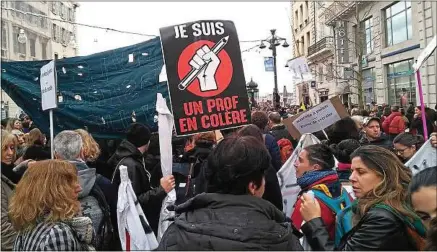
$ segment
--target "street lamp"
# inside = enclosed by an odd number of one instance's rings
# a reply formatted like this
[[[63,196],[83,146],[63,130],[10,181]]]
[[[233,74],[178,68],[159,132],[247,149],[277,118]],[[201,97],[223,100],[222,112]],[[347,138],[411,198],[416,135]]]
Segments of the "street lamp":
[[[280,99],[278,91],[277,75],[276,58],[276,47],[282,44],[283,47],[286,48],[289,46],[285,38],[280,37],[276,35],[276,29],[271,29],[270,32],[271,32],[271,36],[270,37],[266,39],[261,41],[259,48],[262,49],[266,48],[266,45],[263,43],[267,43],[270,45],[268,49],[272,50],[274,74],[274,82],[273,99],[273,104],[276,109],[279,105]]]

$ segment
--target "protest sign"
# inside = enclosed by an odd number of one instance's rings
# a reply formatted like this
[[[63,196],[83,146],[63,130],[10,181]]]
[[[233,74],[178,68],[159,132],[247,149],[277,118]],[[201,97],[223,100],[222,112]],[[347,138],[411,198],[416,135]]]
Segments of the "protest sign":
[[[166,27],[160,29],[161,40],[166,69],[171,105],[175,121],[176,135],[187,135],[202,132],[235,127],[247,124],[250,120],[250,113],[240,49],[236,29],[232,21],[216,20],[204,20]]]
[[[283,120],[284,125],[285,125],[292,136],[297,139],[303,134],[308,133],[312,133],[323,130],[341,119],[349,115],[345,108],[338,97],[336,96],[310,109],[300,113],[290,118]]]
[[[437,166],[437,149],[432,146],[431,143],[431,139],[430,139],[425,142],[425,143],[414,155],[405,165],[411,169],[413,176],[417,174],[419,172],[425,169],[435,166]]]
[[[49,63],[43,66],[40,70],[40,81],[41,95],[42,107],[43,111],[50,109],[56,108],[57,106],[56,91],[57,93],[56,86],[56,74],[55,63],[54,61],[50,61]]]
[[[300,140],[289,159],[288,159],[277,173],[277,175],[283,199],[283,211],[286,215],[286,216],[290,217],[294,209],[294,206],[297,200],[297,196],[301,189],[297,182],[295,166],[294,165],[302,149],[308,146],[315,144],[320,143],[320,140],[312,134],[303,134]]]

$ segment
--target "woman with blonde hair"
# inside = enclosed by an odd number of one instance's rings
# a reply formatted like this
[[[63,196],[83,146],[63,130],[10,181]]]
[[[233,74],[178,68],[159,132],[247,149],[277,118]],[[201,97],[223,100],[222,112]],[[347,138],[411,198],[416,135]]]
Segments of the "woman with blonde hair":
[[[42,132],[37,128],[35,128],[30,131],[26,137],[26,141],[25,146],[26,149],[23,156],[23,160],[27,160],[29,159],[37,161],[42,160],[50,159],[51,157],[50,151],[45,147],[46,142],[46,138]]]
[[[94,162],[99,156],[101,152],[100,148],[98,144],[91,135],[86,130],[80,129],[76,129],[75,132],[77,132],[82,138],[83,144],[82,148],[83,148],[84,161],[87,162]]]
[[[18,142],[16,137],[10,133],[2,129],[1,138],[1,173],[7,178],[14,183],[18,183],[20,176],[13,171],[14,165],[14,163],[16,159],[16,154],[17,146]]]
[[[18,130],[22,131],[22,124],[20,120],[16,118],[11,118],[13,119],[9,119],[7,123],[6,129],[9,133],[10,132],[15,129]]]
[[[19,181],[19,176],[12,170],[15,158],[16,144],[16,137],[4,130],[1,130],[1,173],[1,242],[1,251],[8,251],[12,250],[13,245],[16,235],[16,234],[8,217],[8,210],[9,200],[12,195],[13,191],[15,187],[15,183]]]
[[[76,168],[67,161],[55,160],[45,160],[36,162],[30,165],[19,184],[17,184],[15,193],[11,200],[9,208],[9,214],[11,222],[18,234],[14,246],[14,251],[43,251],[47,250],[64,251],[74,251],[93,250],[91,244],[93,236],[93,230],[91,220],[87,217],[75,217],[79,214],[81,207],[78,197],[81,188],[78,180]]]
[[[425,245],[426,229],[423,223],[408,203],[408,186],[411,181],[411,171],[403,165],[401,161],[390,151],[378,146],[361,146],[351,156],[352,160],[350,181],[357,199],[352,206],[354,228],[343,236],[339,245],[335,249],[342,250],[423,250]],[[320,205],[308,194],[303,194],[302,205],[300,212],[306,222],[301,229],[311,246],[315,250],[333,250],[335,245],[328,240],[329,235],[320,216]]]

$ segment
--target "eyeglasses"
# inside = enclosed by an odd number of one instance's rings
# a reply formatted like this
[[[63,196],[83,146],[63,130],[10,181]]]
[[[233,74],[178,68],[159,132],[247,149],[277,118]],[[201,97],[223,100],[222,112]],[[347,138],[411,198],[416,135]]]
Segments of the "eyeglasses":
[[[403,154],[405,150],[409,149],[409,147],[403,149],[402,150],[394,148],[394,150],[393,148],[394,153],[399,154]]]

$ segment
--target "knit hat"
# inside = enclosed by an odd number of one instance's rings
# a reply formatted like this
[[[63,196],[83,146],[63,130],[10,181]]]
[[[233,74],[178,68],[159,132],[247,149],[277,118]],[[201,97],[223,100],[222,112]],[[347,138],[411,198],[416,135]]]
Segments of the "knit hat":
[[[148,144],[150,140],[151,134],[150,130],[149,129],[146,125],[139,123],[133,123],[129,128],[127,131],[127,137],[126,135],[127,140],[131,143],[136,147],[140,147]]]

